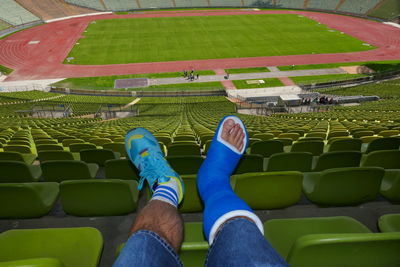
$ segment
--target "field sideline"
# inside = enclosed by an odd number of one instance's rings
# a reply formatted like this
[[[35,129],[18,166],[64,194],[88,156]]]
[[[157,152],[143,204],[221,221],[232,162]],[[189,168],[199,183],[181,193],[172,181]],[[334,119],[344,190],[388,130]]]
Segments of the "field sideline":
[[[105,20],[97,20],[90,23],[80,39],[69,54],[68,58],[75,58],[69,62],[73,64],[92,65],[119,64],[153,62],[251,57],[339,53],[373,50],[373,47],[353,37],[330,28],[314,20],[295,14],[264,14],[262,15],[238,15],[187,17],[145,18]]]

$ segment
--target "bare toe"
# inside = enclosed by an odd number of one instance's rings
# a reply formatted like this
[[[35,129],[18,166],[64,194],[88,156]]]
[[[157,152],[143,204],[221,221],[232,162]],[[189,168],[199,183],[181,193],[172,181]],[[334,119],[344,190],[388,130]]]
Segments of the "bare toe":
[[[240,125],[241,124],[235,124],[235,125],[232,129],[231,133],[226,141],[236,148],[236,149],[241,150],[241,146],[243,149],[243,142],[244,134],[243,130]]]
[[[225,121],[222,127],[222,132],[221,136],[224,140],[228,141],[229,136],[231,131],[235,124],[233,120],[231,119],[229,119]]]

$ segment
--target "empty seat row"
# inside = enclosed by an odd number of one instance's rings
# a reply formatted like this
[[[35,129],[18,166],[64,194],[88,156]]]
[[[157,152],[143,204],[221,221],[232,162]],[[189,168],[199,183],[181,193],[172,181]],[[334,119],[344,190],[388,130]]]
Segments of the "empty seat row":
[[[67,180],[91,179],[96,178],[100,162],[92,163],[87,163],[83,161],[75,160],[70,154],[71,158],[44,161],[41,165],[30,165],[22,161],[4,160],[0,160],[0,183],[31,182],[35,182],[42,180],[49,182],[59,182]],[[106,178],[112,179],[137,180],[138,176],[136,168],[129,160],[123,159],[109,159],[104,161]],[[59,151],[55,152],[49,152],[52,156]]]
[[[254,209],[275,209],[287,207],[298,203],[303,192],[310,201],[323,206],[337,206],[356,205],[376,199],[379,193],[391,201],[400,202],[400,171],[394,171],[385,176],[385,170],[378,167],[362,167],[360,168],[339,168],[326,170],[321,172],[307,173],[303,174],[295,171],[283,172],[265,172],[240,174],[232,176],[231,183],[234,191]],[[120,214],[127,211],[127,205],[137,202],[138,196],[136,186],[138,181],[130,180],[90,179],[92,180],[65,181],[60,184],[51,182],[33,183],[0,183],[0,217],[34,217],[46,215],[53,207],[58,195],[59,190],[64,209],[67,213],[79,216],[104,215],[111,215]],[[196,175],[183,175],[186,193],[180,208],[181,212],[200,212],[204,209],[197,191]]]
[[[108,216],[126,214],[136,210],[137,203],[139,194],[137,188],[137,181],[133,180],[120,180],[98,179],[94,180],[66,181],[59,184],[53,182],[31,183],[4,183],[0,184],[0,218],[31,218],[44,216],[50,212],[60,196],[63,209],[68,214],[79,216]]]
[[[303,192],[308,200],[322,206],[348,206],[361,204],[370,201],[375,201],[380,193],[387,199],[395,203],[400,202],[400,171],[395,171],[386,173],[384,169],[377,167],[368,167],[349,168],[341,168],[331,169],[320,172],[302,174],[296,171],[276,172],[258,172],[233,175],[231,178],[231,184],[235,192],[253,208],[259,210],[283,208],[294,205],[300,201]],[[196,180],[196,175],[182,175],[185,186],[186,194],[180,207],[180,211],[185,212],[201,212],[204,208],[197,191]]]
[[[380,151],[374,151],[363,157],[361,153],[356,151],[338,151],[325,153],[316,158],[310,152],[301,152],[275,153],[267,159],[263,159],[262,155],[254,154],[244,155],[239,163],[235,173],[239,173],[267,171],[299,171],[303,172],[318,171],[332,168],[366,166],[372,166],[381,167],[387,169],[400,169],[400,150],[384,150]],[[44,167],[45,177],[49,177],[48,173],[50,169],[48,166],[56,166],[60,171],[67,170],[62,176],[67,176],[76,170],[68,171],[68,166],[75,164],[80,166],[87,165],[92,171],[90,177],[94,177],[97,170],[94,164],[102,166],[106,166],[106,173],[108,168],[112,165],[113,160],[118,160],[116,153],[108,150],[85,150],[81,152],[80,157],[84,162],[78,163],[74,154],[66,151],[45,151],[38,153]],[[12,165],[19,166],[21,172],[14,172],[10,171],[12,177],[19,177],[19,178],[35,176],[21,181],[30,181],[37,180],[41,173],[39,166],[32,165],[25,166],[26,162],[22,154],[15,152],[2,152],[0,155],[0,160],[5,171],[0,176],[10,183],[15,181],[6,179],[9,174],[7,170],[12,169]],[[168,156],[166,158],[174,169],[180,174],[196,174],[204,159],[204,157],[188,155],[186,156]],[[126,162],[127,160],[120,160],[125,162],[121,165],[130,165],[129,169],[134,169],[133,165]],[[32,174],[31,176],[27,170],[24,175],[21,173],[23,169],[30,169]],[[81,177],[89,177],[87,174]],[[64,162],[66,161],[75,161],[73,162]]]
[[[263,141],[257,141],[250,145],[250,153],[263,155],[264,157],[268,157],[275,153],[279,153],[284,151],[284,146],[287,145],[291,145],[291,152],[309,152],[316,156],[318,156],[324,152],[325,144],[322,140],[314,140],[314,138],[306,138],[293,144],[290,142],[286,144],[283,139],[279,139]],[[362,143],[360,139],[346,138],[338,138],[328,145],[327,152],[340,151],[362,151]],[[372,141],[366,148],[365,153],[367,154],[374,151],[383,150],[398,150],[400,146],[400,138],[389,137],[387,138],[380,138]]]

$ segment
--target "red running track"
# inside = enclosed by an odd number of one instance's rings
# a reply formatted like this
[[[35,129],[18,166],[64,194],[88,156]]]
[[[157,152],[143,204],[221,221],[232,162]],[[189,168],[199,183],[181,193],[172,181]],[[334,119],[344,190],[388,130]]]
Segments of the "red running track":
[[[22,31],[0,40],[0,63],[15,70],[9,77],[7,81],[99,76],[182,71],[184,69],[193,68],[197,70],[236,68],[286,65],[314,64],[325,63],[388,60],[400,60],[400,29],[381,23],[353,17],[331,14],[302,11],[286,11],[282,10],[268,11],[220,10],[203,10],[205,11],[166,12],[152,12],[140,14],[122,15],[109,14],[70,19],[46,24]],[[195,16],[231,15],[258,14],[284,14],[301,14],[333,28],[355,37],[375,46],[377,49],[362,52],[346,53],[281,56],[263,57],[218,59],[183,61],[142,63],[103,65],[82,65],[62,64],[64,60],[90,22],[99,19],[133,18],[150,17]],[[29,44],[30,41],[39,41],[39,44]]]

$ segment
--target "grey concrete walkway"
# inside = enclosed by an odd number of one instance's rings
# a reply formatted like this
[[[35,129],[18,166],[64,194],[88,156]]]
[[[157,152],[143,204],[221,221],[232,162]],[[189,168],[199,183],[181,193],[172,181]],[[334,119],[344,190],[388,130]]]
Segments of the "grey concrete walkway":
[[[270,66],[266,68],[268,69],[268,70],[272,72],[276,72],[281,71],[275,66]]]
[[[278,71],[268,72],[254,73],[232,74],[229,76],[229,80],[246,80],[251,79],[274,78],[288,77],[309,76],[323,75],[336,74],[344,74],[348,73],[339,68],[330,68],[328,69],[299,70],[289,71]],[[149,85],[159,85],[178,84],[198,82],[213,82],[224,81],[225,79],[224,75],[209,75],[205,76],[200,76],[198,80],[190,81],[187,80],[182,77],[174,78],[149,79]]]

